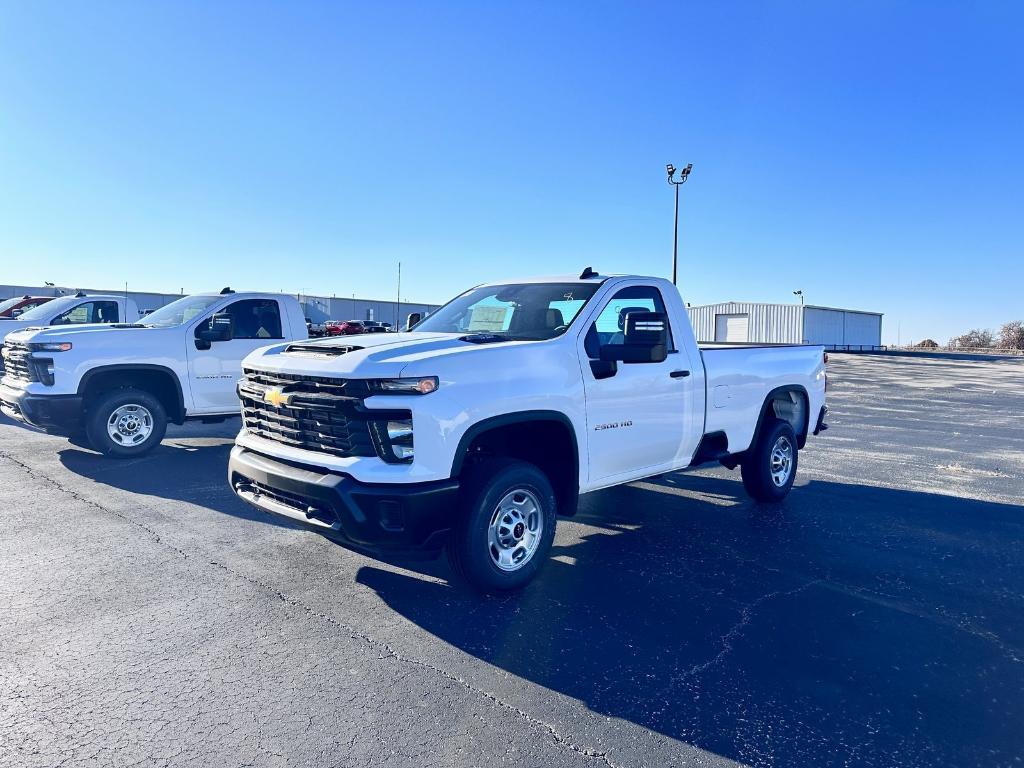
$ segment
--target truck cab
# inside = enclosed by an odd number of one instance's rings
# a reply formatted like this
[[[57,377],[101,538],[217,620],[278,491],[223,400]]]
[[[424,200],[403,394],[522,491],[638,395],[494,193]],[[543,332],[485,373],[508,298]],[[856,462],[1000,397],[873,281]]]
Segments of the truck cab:
[[[135,322],[139,317],[139,311],[134,300],[122,294],[89,294],[79,292],[73,295],[59,297],[43,301],[13,317],[0,318],[0,343],[10,333],[32,327],[40,327],[98,324],[128,323]]]
[[[308,338],[301,307],[293,297],[280,294],[238,293],[226,288],[221,292],[187,296],[151,313],[138,322],[89,325],[59,324],[44,328],[30,328],[8,335],[2,348],[6,369],[0,384],[0,408],[6,414],[53,433],[69,435],[83,433],[96,450],[113,457],[139,456],[157,446],[169,423],[181,424],[187,419],[219,420],[239,414],[235,386],[241,372],[241,360],[256,349],[277,342]]]
[[[701,349],[696,343],[683,300],[670,281],[642,276],[601,276],[589,269],[577,278],[555,277],[481,285],[463,293],[405,333],[366,335],[268,347],[245,359],[239,388],[244,420],[229,462],[229,480],[238,495],[255,506],[293,519],[353,547],[367,551],[433,552],[446,547],[455,572],[486,592],[518,588],[534,577],[550,546],[557,515],[574,515],[578,494],[711,462],[742,468],[745,489],[758,501],[781,502],[793,485],[799,452],[810,435],[824,428],[824,349],[810,346]]]

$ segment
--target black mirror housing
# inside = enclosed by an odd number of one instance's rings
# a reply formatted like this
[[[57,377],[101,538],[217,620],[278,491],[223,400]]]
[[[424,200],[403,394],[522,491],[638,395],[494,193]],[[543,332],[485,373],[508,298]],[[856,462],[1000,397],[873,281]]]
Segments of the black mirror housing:
[[[406,330],[411,330],[414,326],[420,322],[422,318],[422,314],[418,312],[413,312],[408,315],[407,320],[406,326]]]
[[[201,340],[209,342],[227,341],[233,339],[233,318],[230,314],[224,313],[213,314],[209,321],[208,327],[201,329],[197,337]]]
[[[668,347],[668,323],[666,314],[658,312],[637,311],[626,314],[624,326],[624,343],[603,345],[600,350],[600,360],[607,362],[640,363],[659,363],[667,359]]]

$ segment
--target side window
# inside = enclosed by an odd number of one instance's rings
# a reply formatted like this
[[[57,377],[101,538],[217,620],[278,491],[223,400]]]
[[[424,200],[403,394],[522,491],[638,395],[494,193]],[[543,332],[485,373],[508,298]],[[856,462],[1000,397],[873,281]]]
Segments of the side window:
[[[118,304],[114,301],[95,301],[78,304],[53,320],[50,325],[82,324],[95,323],[111,323],[118,322]]]
[[[115,323],[119,321],[119,310],[118,303],[114,301],[98,301],[93,303],[94,310],[91,322],[98,323]]]
[[[270,299],[250,299],[236,301],[217,312],[232,315],[234,326],[233,339],[283,339],[282,326],[278,301]],[[206,324],[200,324],[196,330],[197,334]]]
[[[622,289],[610,299],[588,331],[584,341],[585,349],[590,359],[599,359],[600,347],[610,344],[622,344],[624,340],[625,316],[632,311],[640,311],[667,312],[660,292],[652,286],[633,286]],[[674,349],[671,332],[669,327],[669,350]]]

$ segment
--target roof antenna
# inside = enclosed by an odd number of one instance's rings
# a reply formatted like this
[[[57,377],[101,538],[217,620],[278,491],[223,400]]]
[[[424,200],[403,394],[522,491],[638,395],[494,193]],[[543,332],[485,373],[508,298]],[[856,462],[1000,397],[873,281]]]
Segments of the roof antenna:
[[[598,276],[598,273],[595,272],[591,266],[587,266],[580,275],[579,279],[584,280],[593,278]]]
[[[229,287],[225,287],[220,291],[220,295],[225,295],[232,294],[235,292]]]

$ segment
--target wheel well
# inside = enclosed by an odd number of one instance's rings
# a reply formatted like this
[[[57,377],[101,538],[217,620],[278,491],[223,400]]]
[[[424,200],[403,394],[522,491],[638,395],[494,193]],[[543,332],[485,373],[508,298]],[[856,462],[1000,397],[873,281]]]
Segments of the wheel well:
[[[579,489],[578,466],[579,458],[575,436],[568,423],[554,419],[531,419],[490,426],[469,435],[466,446],[460,445],[460,455],[464,459],[459,464],[458,471],[477,456],[504,456],[529,462],[540,468],[550,480],[556,495],[560,515],[570,516],[576,512]]]
[[[100,395],[113,390],[129,388],[141,389],[155,396],[162,404],[170,421],[181,424],[184,420],[184,409],[179,384],[174,374],[165,369],[155,368],[114,368],[96,371],[84,381],[80,390],[87,408],[92,400]]]
[[[802,389],[790,389],[775,390],[769,396],[762,419],[769,414],[789,423],[792,427],[798,439],[798,446],[802,449],[806,441],[809,422],[809,407],[807,395]]]

